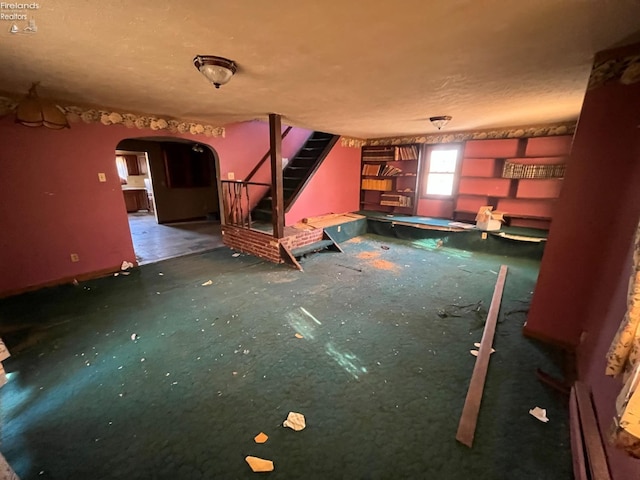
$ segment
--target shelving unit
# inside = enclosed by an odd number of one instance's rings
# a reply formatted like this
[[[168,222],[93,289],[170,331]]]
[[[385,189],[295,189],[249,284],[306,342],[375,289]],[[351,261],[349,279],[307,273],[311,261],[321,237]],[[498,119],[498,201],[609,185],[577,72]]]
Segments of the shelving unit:
[[[362,148],[361,189],[360,206],[361,210],[372,210],[376,211],[409,215],[414,215],[416,211],[418,196],[417,197],[420,166],[420,149],[418,145],[400,145],[396,146],[371,146]]]
[[[470,141],[466,143],[454,213],[454,219],[464,221],[472,221],[480,207],[484,205],[492,205],[495,210],[505,212],[505,217],[509,225],[548,229],[552,218],[555,201],[559,196],[571,144],[571,136],[512,139]]]

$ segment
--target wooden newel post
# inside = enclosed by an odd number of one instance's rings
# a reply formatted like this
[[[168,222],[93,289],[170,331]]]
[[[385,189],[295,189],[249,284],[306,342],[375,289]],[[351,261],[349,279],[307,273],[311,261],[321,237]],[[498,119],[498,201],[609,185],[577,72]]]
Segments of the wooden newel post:
[[[272,211],[273,236],[276,238],[283,238],[284,234],[284,205],[283,182],[283,176],[281,146],[282,142],[281,133],[281,116],[277,114],[269,114],[270,138],[271,179]]]

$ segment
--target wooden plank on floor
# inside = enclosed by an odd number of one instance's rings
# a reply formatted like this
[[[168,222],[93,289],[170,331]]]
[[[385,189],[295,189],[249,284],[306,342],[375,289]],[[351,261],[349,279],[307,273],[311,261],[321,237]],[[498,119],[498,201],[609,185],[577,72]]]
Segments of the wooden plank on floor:
[[[281,244],[279,247],[280,251],[280,255],[284,262],[285,263],[301,271],[303,271],[302,267],[296,259],[288,248]]]
[[[606,457],[589,388],[584,382],[575,382],[574,386],[579,413],[582,434],[586,448],[591,480],[611,480]]]
[[[575,389],[572,387],[570,394],[570,434],[573,464],[574,478],[576,480],[588,480],[586,469],[586,465],[584,453],[584,447],[577,401]]]
[[[497,321],[499,311],[507,273],[507,265],[502,265],[499,272],[485,326],[478,354],[472,375],[456,436],[457,440],[470,448],[472,447],[488,367]]]
[[[340,246],[331,236],[326,230],[323,230],[323,239],[327,239],[334,243],[333,244],[327,248],[333,249],[331,250],[337,251],[341,253],[344,253],[343,249]]]

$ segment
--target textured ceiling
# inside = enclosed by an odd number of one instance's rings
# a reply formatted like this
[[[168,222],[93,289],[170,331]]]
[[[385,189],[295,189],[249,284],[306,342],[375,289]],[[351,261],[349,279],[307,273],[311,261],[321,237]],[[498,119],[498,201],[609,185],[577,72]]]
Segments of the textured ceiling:
[[[240,1],[112,0],[104,2],[81,0],[40,0],[40,8],[26,13],[36,22],[38,33],[8,33],[12,22],[0,21],[0,90],[11,93],[25,93],[32,81],[41,81],[40,95],[75,104],[99,106],[127,112],[155,114],[221,125],[264,117],[271,112],[283,115],[283,123],[350,136],[368,138],[434,132],[427,118],[434,115],[453,115],[447,132],[575,120],[579,112],[594,53],[617,43],[640,30],[640,0],[446,0],[355,1],[245,0]],[[240,68],[229,84],[216,91],[191,64],[195,54],[219,55],[235,60]],[[27,21],[16,22],[22,29]]]

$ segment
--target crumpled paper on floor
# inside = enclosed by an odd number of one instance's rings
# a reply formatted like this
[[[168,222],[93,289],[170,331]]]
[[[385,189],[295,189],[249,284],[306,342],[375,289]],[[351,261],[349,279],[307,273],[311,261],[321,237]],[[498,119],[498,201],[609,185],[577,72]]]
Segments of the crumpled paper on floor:
[[[125,261],[122,262],[121,266],[121,270],[124,271],[129,270],[127,269],[132,268],[134,267],[133,263],[129,262],[125,260]]]
[[[530,410],[529,411],[529,415],[530,414],[537,419],[542,422],[547,423],[549,420],[546,415],[546,409],[540,408],[541,407],[536,407]]]
[[[303,430],[306,426],[305,418],[303,414],[298,413],[294,412],[289,412],[287,419],[283,422],[283,426],[293,429],[295,431],[299,431]]]

